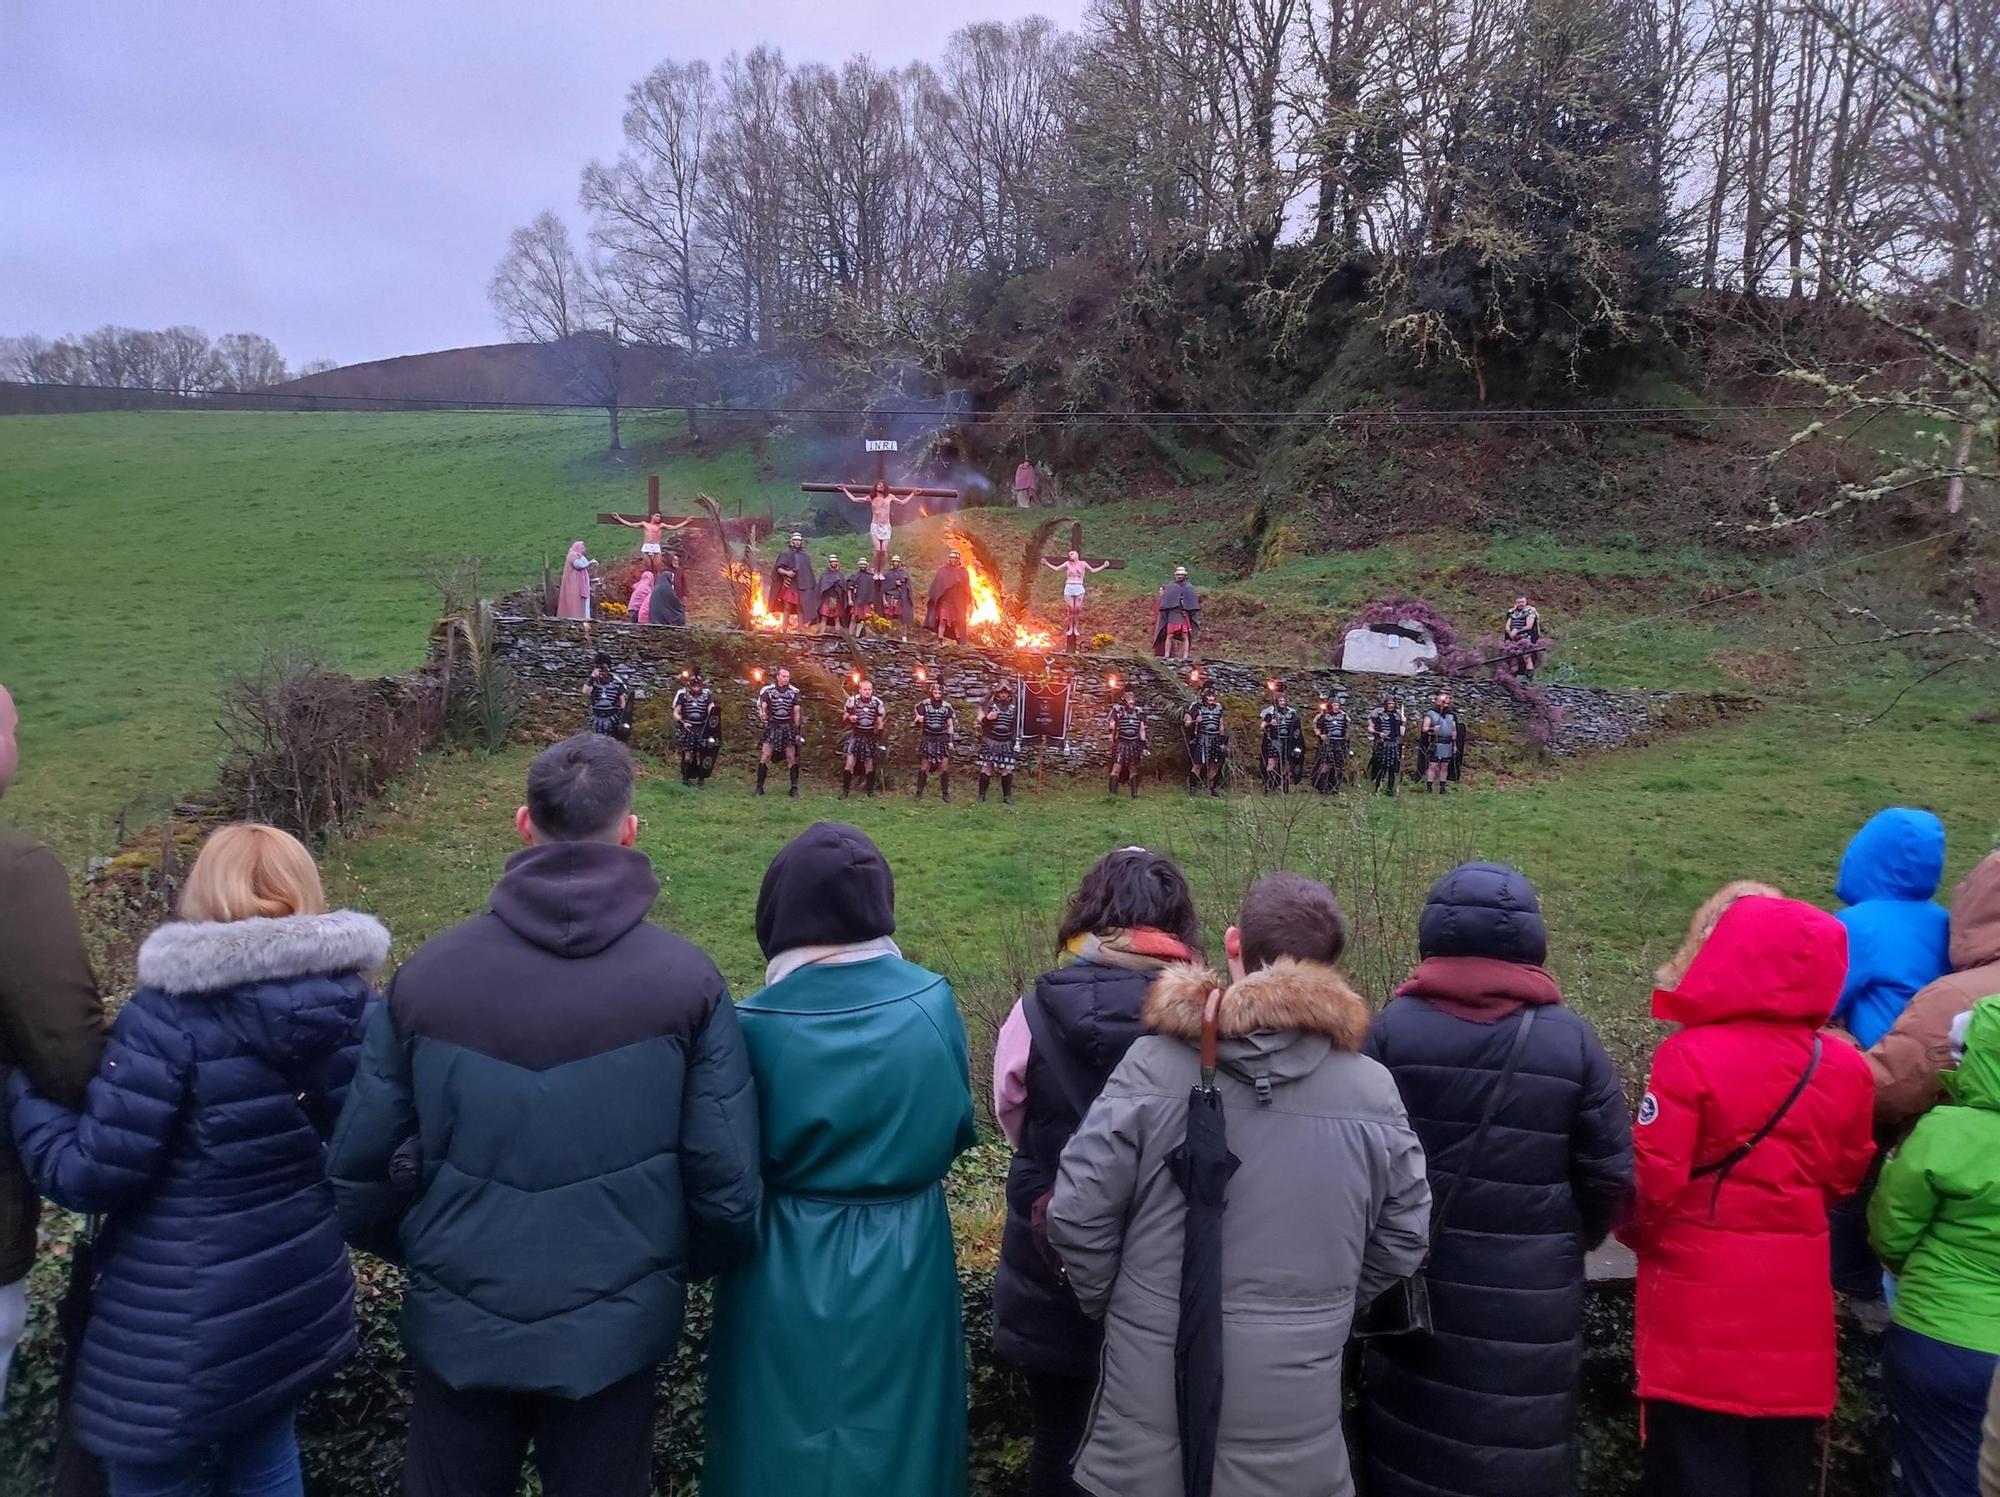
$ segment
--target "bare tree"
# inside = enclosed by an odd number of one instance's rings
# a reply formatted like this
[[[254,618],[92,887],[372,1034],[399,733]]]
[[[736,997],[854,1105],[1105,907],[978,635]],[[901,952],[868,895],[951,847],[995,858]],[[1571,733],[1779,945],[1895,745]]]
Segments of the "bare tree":
[[[204,393],[218,388],[225,376],[223,364],[208,336],[197,328],[185,324],[163,330],[157,337],[158,369],[156,380],[159,387],[183,396]]]
[[[234,392],[255,391],[282,383],[289,377],[285,360],[273,341],[258,333],[230,333],[216,340],[215,351],[223,370],[217,389]]]
[[[616,263],[632,315],[645,320],[640,332],[650,341],[672,343],[698,354],[706,343],[719,267],[718,247],[704,220],[701,205],[717,109],[715,81],[706,63],[662,63],[630,90],[623,122],[625,148],[611,166],[593,162],[583,171],[580,204],[593,215],[592,241]]]

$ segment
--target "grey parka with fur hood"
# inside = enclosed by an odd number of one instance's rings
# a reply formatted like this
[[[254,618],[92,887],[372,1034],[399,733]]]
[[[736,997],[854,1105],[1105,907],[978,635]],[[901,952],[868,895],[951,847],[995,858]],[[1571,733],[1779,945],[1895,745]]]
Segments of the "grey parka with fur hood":
[[[1354,1491],[1340,1425],[1342,1352],[1356,1306],[1420,1266],[1426,1254],[1430,1199],[1422,1150],[1387,1070],[1359,1053],[1371,1012],[1333,967],[1284,959],[1228,988],[1220,1010],[1220,1088],[1230,1150],[1242,1161],[1229,1186],[1223,1231],[1224,1392],[1214,1490],[1234,1497],[1346,1497]],[[1180,1497],[1181,1473],[1174,1395],[1174,1351],[1186,1202],[1167,1168],[1170,1153],[1185,1137],[1188,1096],[1197,1079],[1201,1008],[1221,979],[1196,966],[1164,971],[1149,995],[1146,1018],[1151,1034],[1133,1045],[1064,1154],[1047,1226],[1083,1310],[1106,1321],[1102,1382],[1075,1478],[1086,1491],[1108,1497]]]

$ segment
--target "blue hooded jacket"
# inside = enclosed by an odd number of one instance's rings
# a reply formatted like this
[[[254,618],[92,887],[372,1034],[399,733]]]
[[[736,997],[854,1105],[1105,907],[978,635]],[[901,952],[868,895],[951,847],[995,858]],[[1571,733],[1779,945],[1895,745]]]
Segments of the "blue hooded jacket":
[[[80,1115],[39,1096],[17,1071],[11,1082],[11,1120],[24,1162],[43,1195],[74,1210],[106,1213],[89,1325],[84,1335],[72,1405],[81,1444],[108,1461],[174,1463],[296,1404],[355,1352],[354,1284],[322,1161],[323,1145],[354,1071],[371,990],[364,975],[384,963],[389,933],[368,915],[337,912],[219,923],[174,921],[152,934],[138,954],[139,990],[121,1011]]]
[[[1914,993],[1950,971],[1948,912],[1932,900],[1945,867],[1945,831],[1939,819],[1928,811],[1892,807],[1875,814],[1851,840],[1842,859],[1835,896],[1846,906],[1837,917],[1849,932],[1849,969],[1834,1018],[1865,1048],[1871,1047],[1889,1030]]]

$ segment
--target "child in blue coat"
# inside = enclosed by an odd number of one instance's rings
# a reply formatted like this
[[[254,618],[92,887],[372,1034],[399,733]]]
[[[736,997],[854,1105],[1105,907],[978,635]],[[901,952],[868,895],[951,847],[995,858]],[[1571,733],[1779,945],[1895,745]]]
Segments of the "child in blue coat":
[[[1866,1051],[1887,1032],[1913,995],[1950,970],[1948,912],[1933,900],[1944,869],[1945,833],[1941,821],[1929,811],[1890,807],[1874,815],[1851,840],[1842,859],[1835,895],[1845,907],[1836,916],[1847,929],[1849,948],[1848,974],[1834,1017]]]

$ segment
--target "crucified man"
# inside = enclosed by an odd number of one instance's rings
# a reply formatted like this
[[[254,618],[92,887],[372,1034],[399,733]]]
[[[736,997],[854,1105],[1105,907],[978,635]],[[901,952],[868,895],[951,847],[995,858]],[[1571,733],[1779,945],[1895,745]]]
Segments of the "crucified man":
[[[642,529],[642,554],[649,556],[662,556],[662,533],[666,530],[680,531],[693,523],[692,517],[676,522],[667,522],[659,510],[655,509],[644,520],[633,520],[620,516],[613,516],[619,524],[628,528]]]
[[[893,494],[885,480],[879,478],[871,490],[862,493],[843,485],[838,486],[841,493],[850,501],[869,505],[871,512],[870,538],[873,544],[873,569],[878,575],[887,568],[892,529],[891,524],[893,506],[912,503],[919,495],[913,492],[900,496]]]
[[[1082,609],[1085,592],[1084,580],[1087,574],[1105,570],[1111,565],[1108,561],[1095,564],[1086,561],[1077,549],[1071,549],[1063,562],[1044,558],[1041,563],[1048,569],[1065,573],[1063,594],[1067,613],[1066,635],[1073,641],[1080,638]]]

